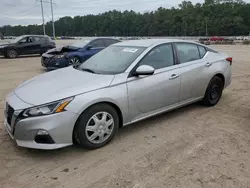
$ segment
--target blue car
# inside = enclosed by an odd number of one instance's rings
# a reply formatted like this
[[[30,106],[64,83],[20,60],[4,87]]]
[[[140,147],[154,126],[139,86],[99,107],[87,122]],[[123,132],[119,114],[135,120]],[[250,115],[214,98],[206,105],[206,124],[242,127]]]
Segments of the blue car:
[[[71,65],[76,66],[82,63],[92,56],[94,55],[103,49],[115,43],[120,42],[119,40],[108,38],[85,38],[85,39],[78,41],[75,43],[71,45],[62,47],[63,48],[55,48],[50,50],[43,54],[42,55],[41,62],[42,66],[47,68],[48,69],[54,69],[66,67]]]

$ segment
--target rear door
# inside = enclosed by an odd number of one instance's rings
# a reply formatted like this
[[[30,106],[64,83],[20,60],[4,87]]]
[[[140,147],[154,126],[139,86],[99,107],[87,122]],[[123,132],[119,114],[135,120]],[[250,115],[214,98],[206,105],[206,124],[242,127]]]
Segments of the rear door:
[[[43,37],[35,36],[33,37],[32,38],[32,43],[30,44],[32,47],[32,53],[35,54],[40,54],[41,52],[42,46],[45,41]]]
[[[209,69],[208,71],[210,65],[204,57],[206,56],[206,50],[204,47],[197,45],[193,43],[175,43],[175,48],[177,53],[180,70],[181,88],[180,97],[180,101],[185,103],[186,102],[195,100],[200,98],[204,96],[207,85],[209,81],[210,76],[209,73]]]

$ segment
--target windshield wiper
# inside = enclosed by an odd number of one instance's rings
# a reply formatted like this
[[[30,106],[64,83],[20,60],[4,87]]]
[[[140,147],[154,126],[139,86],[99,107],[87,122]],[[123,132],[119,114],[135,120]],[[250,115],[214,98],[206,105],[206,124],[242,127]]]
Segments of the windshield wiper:
[[[84,71],[92,73],[97,74],[96,72],[90,69],[86,68],[79,68],[83,71]]]

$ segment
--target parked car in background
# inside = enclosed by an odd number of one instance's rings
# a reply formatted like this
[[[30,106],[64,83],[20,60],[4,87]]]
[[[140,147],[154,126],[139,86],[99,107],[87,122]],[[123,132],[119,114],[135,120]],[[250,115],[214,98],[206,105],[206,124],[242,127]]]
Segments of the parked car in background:
[[[231,72],[232,58],[197,43],[178,40],[154,39],[150,40],[134,40],[114,44],[93,56],[77,68],[72,66],[43,74],[23,83],[7,96],[5,108],[5,126],[7,131],[19,146],[40,149],[55,149],[71,145],[75,142],[86,148],[96,149],[105,145],[112,140],[117,132],[118,128],[141,120],[201,100],[205,106],[214,106],[219,102],[223,91],[231,82]]]
[[[60,48],[51,49],[42,55],[41,62],[42,66],[43,66],[49,69],[54,69],[66,67],[72,65],[78,65],[82,63],[95,54],[114,43],[120,42],[120,41],[116,39],[106,38],[85,38],[71,45]]]
[[[0,55],[2,55],[7,58],[15,58],[21,55],[39,54],[41,55],[45,52],[50,49],[55,48],[55,42],[52,41],[48,36],[40,35],[23,35],[21,36],[16,38],[10,42],[5,44],[1,44],[0,47]]]
[[[226,39],[223,37],[214,36],[209,39],[211,41],[224,41]]]

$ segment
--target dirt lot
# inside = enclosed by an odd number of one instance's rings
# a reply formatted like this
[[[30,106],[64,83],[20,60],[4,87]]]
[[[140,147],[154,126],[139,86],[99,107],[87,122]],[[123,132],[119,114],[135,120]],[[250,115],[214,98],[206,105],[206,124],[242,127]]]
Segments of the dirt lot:
[[[234,57],[233,70],[233,84],[225,90],[221,101],[216,107],[208,108],[196,104],[185,107],[121,129],[114,141],[104,148],[92,151],[83,150],[74,146],[55,151],[42,151],[20,148],[12,141],[3,128],[3,108],[5,95],[22,82],[34,76],[45,72],[40,65],[40,57],[32,57],[20,58],[11,60],[0,58],[0,184],[1,188],[55,188],[59,187],[72,188],[102,188],[124,187],[133,188],[160,188],[173,187],[196,188],[202,187],[207,188],[221,187],[226,188],[250,188],[250,69],[250,47],[242,46],[216,46],[215,48],[226,53],[230,54]]]

